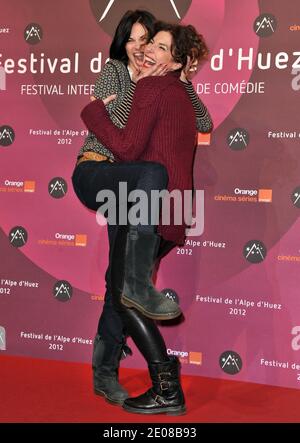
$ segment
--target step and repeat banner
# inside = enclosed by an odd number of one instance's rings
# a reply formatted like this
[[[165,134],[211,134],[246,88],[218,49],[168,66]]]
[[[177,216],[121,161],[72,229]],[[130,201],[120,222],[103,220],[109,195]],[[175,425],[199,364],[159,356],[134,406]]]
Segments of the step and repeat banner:
[[[156,285],[170,297],[178,297],[185,319],[160,325],[170,355],[179,355],[183,373],[298,388],[300,384],[300,243],[299,239],[300,189],[299,115],[300,79],[300,2],[241,0],[102,0],[80,1],[0,0],[0,341],[0,355],[18,355],[60,360],[90,362],[92,345],[105,292],[104,275],[107,265],[107,230],[97,223],[96,216],[79,202],[72,188],[71,177],[78,152],[87,132],[80,118],[81,109],[89,102],[94,83],[108,57],[108,50],[116,25],[125,11],[138,8],[148,9],[160,19],[194,25],[205,37],[211,52],[209,61],[204,64],[193,81],[196,90],[211,112],[214,122],[214,131],[211,137],[200,134],[194,169],[197,204],[201,209],[201,223],[194,235],[187,237],[185,245],[176,249],[162,262]],[[133,345],[134,355],[121,363],[128,367],[145,367],[145,363]]]

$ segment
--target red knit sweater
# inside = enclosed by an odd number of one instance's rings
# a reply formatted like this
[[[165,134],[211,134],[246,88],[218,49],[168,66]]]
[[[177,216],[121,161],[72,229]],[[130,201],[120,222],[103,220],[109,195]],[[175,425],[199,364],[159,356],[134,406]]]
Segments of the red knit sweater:
[[[124,161],[131,161],[142,160],[159,162],[165,166],[169,175],[168,191],[176,189],[183,191],[192,189],[193,162],[195,145],[196,121],[192,104],[178,75],[174,73],[170,73],[163,77],[148,77],[139,81],[135,90],[132,106],[127,124],[124,129],[117,128],[111,121],[102,100],[96,100],[87,105],[82,111],[81,116],[87,128],[95,134],[97,138],[113,152],[117,160]],[[171,216],[171,225],[161,225],[158,230],[164,238],[181,245],[184,241],[186,225],[183,220],[181,225],[175,225]]]

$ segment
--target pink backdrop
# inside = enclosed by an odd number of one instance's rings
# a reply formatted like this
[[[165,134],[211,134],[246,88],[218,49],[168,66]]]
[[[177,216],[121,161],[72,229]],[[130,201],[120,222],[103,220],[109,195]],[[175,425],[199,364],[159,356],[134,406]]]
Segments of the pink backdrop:
[[[94,214],[83,207],[74,194],[70,180],[77,153],[82,143],[85,129],[79,117],[80,111],[89,100],[91,88],[108,55],[112,29],[126,10],[147,7],[159,18],[193,24],[205,36],[211,51],[211,61],[204,65],[193,82],[212,114],[215,126],[210,146],[199,144],[195,162],[195,184],[204,196],[204,232],[196,237],[188,237],[185,247],[175,249],[164,261],[158,274],[157,287],[176,291],[186,318],[181,324],[160,325],[170,352],[181,356],[183,373],[250,381],[298,388],[300,380],[299,271],[300,260],[298,235],[300,202],[298,97],[300,88],[299,23],[300,4],[287,7],[281,2],[234,0],[177,0],[173,2],[115,1],[103,19],[99,21],[109,2],[105,0],[48,2],[13,0],[1,3],[0,42],[0,303],[0,353],[66,360],[90,361],[92,344],[105,290],[103,278],[107,264],[107,229],[98,225]],[[135,349],[134,356],[124,361],[125,366],[145,367],[143,360]],[[47,65],[47,57],[51,61],[52,73]]]

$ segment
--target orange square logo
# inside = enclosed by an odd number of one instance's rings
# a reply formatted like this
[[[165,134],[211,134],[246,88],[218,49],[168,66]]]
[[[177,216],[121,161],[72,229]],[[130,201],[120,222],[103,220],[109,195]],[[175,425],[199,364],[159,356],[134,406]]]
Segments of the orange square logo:
[[[198,145],[202,145],[209,146],[211,142],[211,133],[204,133],[198,132]]]
[[[272,189],[259,189],[259,191],[258,198],[259,202],[272,202]]]
[[[35,181],[25,181],[24,184],[24,192],[35,192]]]
[[[76,234],[75,239],[75,246],[81,246],[83,247],[87,245],[87,235],[83,234]]]
[[[201,365],[202,363],[202,353],[200,352],[189,352],[189,362],[190,364],[194,364]]]

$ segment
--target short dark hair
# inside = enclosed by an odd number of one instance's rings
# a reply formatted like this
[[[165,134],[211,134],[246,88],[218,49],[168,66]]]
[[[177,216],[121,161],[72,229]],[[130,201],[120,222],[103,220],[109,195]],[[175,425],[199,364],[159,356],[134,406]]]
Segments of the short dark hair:
[[[161,21],[157,21],[154,28],[154,33],[156,34],[161,31],[169,32],[172,36],[172,40],[171,53],[173,57],[175,62],[180,63],[183,69],[187,63],[187,57],[190,56],[191,58],[199,61],[203,59],[207,58],[209,51],[204,39],[202,35],[197,32],[195,28],[191,25],[184,25],[169,23]]]
[[[111,59],[115,59],[123,62],[127,65],[128,57],[126,51],[125,46],[129,39],[131,32],[132,27],[135,23],[139,23],[146,28],[146,29],[151,37],[154,31],[154,27],[155,19],[154,15],[147,11],[143,10],[134,10],[136,11],[128,10],[124,15],[120,21],[118,25],[110,47],[109,56]]]

